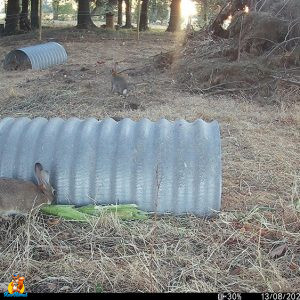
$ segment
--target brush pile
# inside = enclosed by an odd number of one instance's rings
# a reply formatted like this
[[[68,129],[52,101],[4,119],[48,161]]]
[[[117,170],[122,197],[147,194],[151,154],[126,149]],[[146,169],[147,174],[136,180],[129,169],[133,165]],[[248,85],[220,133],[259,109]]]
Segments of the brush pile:
[[[244,91],[248,94],[268,97],[273,95],[283,88],[286,94],[287,88],[291,94],[299,94],[300,80],[300,0],[269,0],[263,1],[243,0],[231,0],[221,11],[215,20],[208,28],[186,38],[184,47],[179,54],[179,58],[173,66],[177,74],[177,80],[182,88],[195,93],[215,93],[238,92]]]

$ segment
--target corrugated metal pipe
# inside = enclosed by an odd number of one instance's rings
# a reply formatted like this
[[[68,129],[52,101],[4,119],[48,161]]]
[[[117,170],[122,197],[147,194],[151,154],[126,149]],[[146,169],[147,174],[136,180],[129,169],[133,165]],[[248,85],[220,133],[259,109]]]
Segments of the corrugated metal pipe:
[[[46,43],[17,49],[12,51],[7,54],[4,61],[3,66],[5,70],[18,70],[35,69],[33,70],[45,69],[51,66],[65,63],[67,59],[67,54],[63,46],[56,42],[50,42]]]
[[[0,121],[0,177],[16,178],[35,181],[33,171],[34,162],[41,162],[46,170],[50,171],[50,181],[57,192],[57,204],[74,204],[80,206],[93,203],[98,204],[115,204],[136,203],[141,210],[162,213],[169,213],[179,214],[190,213],[203,216],[209,216],[220,210],[221,202],[221,148],[219,124],[215,121],[208,123],[200,119],[190,123],[184,120],[177,120],[171,123],[165,119],[154,122],[145,119],[135,122],[127,118],[117,122],[110,118],[100,121],[93,119],[82,120],[75,118],[66,120],[55,118],[48,120],[44,118],[5,118]]]

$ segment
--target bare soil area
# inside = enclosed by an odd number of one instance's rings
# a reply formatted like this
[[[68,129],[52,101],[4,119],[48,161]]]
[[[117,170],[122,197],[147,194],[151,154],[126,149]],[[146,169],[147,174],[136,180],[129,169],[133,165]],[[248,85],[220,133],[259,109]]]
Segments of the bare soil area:
[[[20,219],[0,220],[0,290],[6,291],[11,275],[16,272],[25,276],[26,292],[124,292],[128,291],[195,292],[237,291],[243,292],[282,291],[299,291],[300,281],[300,214],[299,210],[300,160],[300,106],[293,95],[286,94],[273,103],[252,101],[246,96],[217,95],[213,96],[193,95],[179,90],[173,71],[153,68],[154,56],[162,52],[181,48],[183,37],[165,33],[143,33],[138,44],[132,32],[121,32],[109,33],[102,31],[92,32],[67,29],[45,31],[43,41],[53,38],[64,45],[68,54],[68,63],[40,71],[5,71],[0,67],[0,117],[72,117],[85,118],[128,117],[136,121],[145,117],[154,121],[163,117],[172,120],[182,118],[191,122],[199,118],[209,121],[217,120],[221,125],[223,177],[222,212],[214,219],[204,219],[193,216],[178,217],[160,216],[144,221],[121,221],[115,218],[104,217],[93,223],[84,225],[73,222],[52,219],[41,214]],[[130,85],[130,93],[126,98],[110,93],[111,70],[114,60],[119,62],[119,68],[127,74]],[[37,38],[33,34],[0,38],[0,61],[10,51],[17,47],[38,44]]]

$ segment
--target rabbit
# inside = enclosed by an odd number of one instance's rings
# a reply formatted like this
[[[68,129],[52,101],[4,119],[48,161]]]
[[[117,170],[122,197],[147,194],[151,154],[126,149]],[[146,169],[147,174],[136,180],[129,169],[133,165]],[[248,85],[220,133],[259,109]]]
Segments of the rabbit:
[[[116,64],[115,62],[114,67],[112,70],[112,81],[111,79],[112,86],[111,90],[112,92],[116,92],[121,95],[126,96],[127,96],[128,92],[128,84],[126,80],[122,75],[118,74],[116,69],[117,63]]]
[[[28,214],[31,210],[43,204],[51,204],[54,199],[55,191],[51,185],[50,185],[48,172],[43,169],[41,163],[37,162],[35,165],[35,174],[37,181],[37,185],[30,181],[19,180],[15,179],[5,178],[0,178],[0,215],[6,216],[13,215],[24,215]]]

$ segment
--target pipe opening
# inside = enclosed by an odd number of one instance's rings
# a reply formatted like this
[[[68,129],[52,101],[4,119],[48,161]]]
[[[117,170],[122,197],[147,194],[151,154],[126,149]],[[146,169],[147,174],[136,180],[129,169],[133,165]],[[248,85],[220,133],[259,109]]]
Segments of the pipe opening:
[[[9,52],[5,58],[3,65],[4,69],[9,71],[18,70],[24,70],[31,69],[32,67],[32,65],[28,56],[23,51],[19,50],[14,50],[10,52]]]

